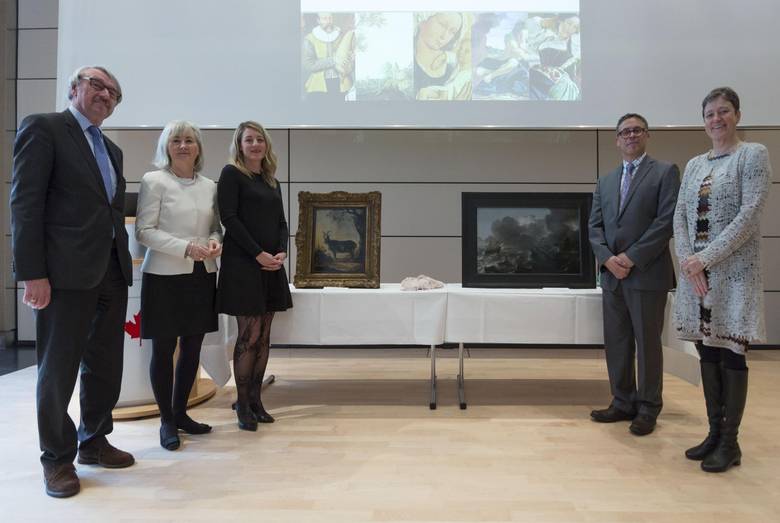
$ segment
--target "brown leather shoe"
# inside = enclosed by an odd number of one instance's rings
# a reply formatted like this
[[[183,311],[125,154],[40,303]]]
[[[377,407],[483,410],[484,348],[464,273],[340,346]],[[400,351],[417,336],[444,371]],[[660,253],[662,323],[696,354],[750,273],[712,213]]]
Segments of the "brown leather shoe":
[[[80,490],[80,483],[73,463],[43,463],[45,490],[49,496],[59,498],[66,498],[76,495]]]
[[[134,457],[129,453],[118,449],[109,444],[106,438],[102,436],[80,446],[78,453],[78,464],[98,465],[107,468],[123,468],[131,466],[135,463]]]

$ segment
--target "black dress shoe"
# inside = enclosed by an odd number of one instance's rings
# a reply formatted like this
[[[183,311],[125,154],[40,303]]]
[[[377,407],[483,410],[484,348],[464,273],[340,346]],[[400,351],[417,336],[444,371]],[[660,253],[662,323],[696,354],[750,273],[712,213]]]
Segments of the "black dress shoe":
[[[592,420],[601,423],[610,423],[633,420],[636,415],[632,413],[629,413],[621,410],[612,405],[610,405],[607,409],[593,410],[590,414]]]
[[[177,428],[189,434],[196,435],[208,433],[212,430],[212,427],[208,424],[197,422],[191,418],[185,413],[175,415],[175,424]]]
[[[44,473],[45,490],[47,495],[58,498],[65,498],[70,497],[76,494],[80,491],[80,483],[73,463],[53,463],[55,464],[43,463]]]
[[[250,408],[256,419],[258,423],[273,423],[275,420],[263,407],[262,403],[250,403]]]
[[[629,428],[630,432],[635,435],[640,436],[647,435],[653,432],[656,425],[656,418],[646,414],[638,414],[633,420]]]
[[[160,443],[161,447],[171,451],[177,450],[180,446],[180,440],[178,436],[178,431],[175,423],[171,422],[165,422],[161,424],[160,431]]]
[[[257,431],[258,425],[257,420],[249,407],[239,404],[236,407],[236,412],[238,423],[239,428],[242,430],[253,431]]]

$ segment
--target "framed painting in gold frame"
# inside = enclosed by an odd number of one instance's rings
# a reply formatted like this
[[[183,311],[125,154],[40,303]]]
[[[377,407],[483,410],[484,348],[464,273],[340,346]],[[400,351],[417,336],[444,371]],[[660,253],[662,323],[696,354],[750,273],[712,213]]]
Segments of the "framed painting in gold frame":
[[[294,285],[299,288],[338,287],[378,288],[380,284],[381,206],[381,192],[359,193],[338,191],[328,193],[299,192],[298,196],[299,208],[298,230],[296,234],[297,257]]]

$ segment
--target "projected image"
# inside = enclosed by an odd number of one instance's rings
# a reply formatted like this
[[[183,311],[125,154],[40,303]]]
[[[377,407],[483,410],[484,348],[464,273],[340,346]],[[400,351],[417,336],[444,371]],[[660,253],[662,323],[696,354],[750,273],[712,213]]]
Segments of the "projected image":
[[[327,11],[302,13],[303,48],[302,71],[304,99],[333,102],[418,100],[423,101],[575,101],[581,99],[581,61],[579,3],[575,1],[557,2],[559,8],[573,8],[572,12],[533,10],[550,3],[525,1],[495,4],[498,9],[511,6],[519,9],[511,11],[471,12],[439,10],[421,11],[383,10],[364,11],[361,4],[339,0],[316,2],[316,6],[345,5],[362,10],[349,12]],[[443,2],[425,1],[424,6],[445,6]],[[494,7],[495,2],[485,1],[486,7]]]
[[[414,42],[414,84],[417,100],[471,100],[471,78],[472,74],[471,47],[471,15],[467,13],[447,12],[415,13],[416,23]]]
[[[302,14],[301,24],[303,33],[302,52],[302,69],[304,81],[303,89],[304,99],[328,102],[341,102],[355,99],[355,52],[354,13],[345,13],[320,12]]]
[[[472,29],[473,41],[473,56],[475,60],[473,86],[473,100],[530,100],[529,77],[529,69],[534,62],[538,63],[538,58],[528,48],[525,41],[527,13],[483,13],[478,16]]]
[[[531,98],[542,100],[561,100],[568,101],[580,99],[581,85],[580,63],[581,59],[580,46],[580,22],[578,16],[557,14],[545,17],[539,16],[531,17],[527,22],[527,40],[529,48],[538,58],[538,63],[534,63],[530,70],[530,78]]]
[[[409,13],[357,13],[356,30],[355,72],[356,80],[356,93],[358,101],[380,101],[405,100],[414,98],[412,54],[413,54],[413,22]]]
[[[571,15],[554,13],[543,14],[523,13],[481,13],[476,18],[472,31],[474,67],[473,86],[473,100],[580,100],[580,72],[579,17]]]

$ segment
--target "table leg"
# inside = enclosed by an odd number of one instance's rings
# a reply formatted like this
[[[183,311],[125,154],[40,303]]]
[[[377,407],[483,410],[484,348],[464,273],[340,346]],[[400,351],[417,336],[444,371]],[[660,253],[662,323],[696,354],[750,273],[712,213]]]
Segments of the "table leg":
[[[459,343],[459,363],[458,386],[459,407],[463,410],[467,408],[465,396],[465,389],[464,366],[464,348],[463,343]]]
[[[433,343],[430,349],[431,371],[431,397],[429,405],[429,409],[433,410],[437,408],[436,387],[436,357],[435,353],[436,347]]]

